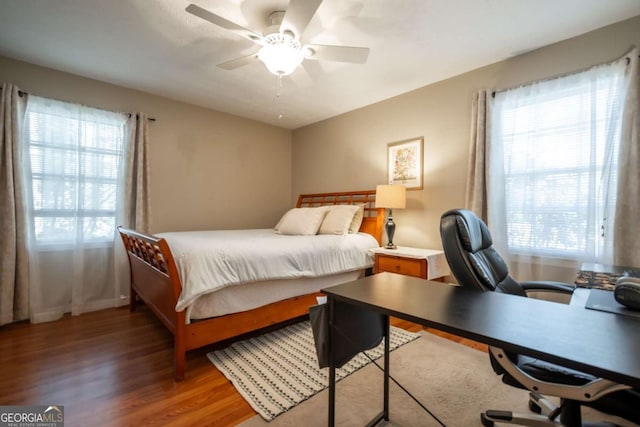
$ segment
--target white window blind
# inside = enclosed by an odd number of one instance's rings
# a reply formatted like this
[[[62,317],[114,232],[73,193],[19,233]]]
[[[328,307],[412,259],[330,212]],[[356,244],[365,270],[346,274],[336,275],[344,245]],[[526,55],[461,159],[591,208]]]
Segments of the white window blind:
[[[617,164],[620,135],[620,111],[623,100],[624,64],[613,64],[597,67],[577,74],[525,86],[496,94],[493,104],[489,192],[500,193],[499,197],[489,197],[491,210],[504,208],[504,213],[490,217],[506,219],[509,253],[586,260],[598,260],[608,243],[604,236],[614,219],[608,210],[615,205],[615,192]],[[504,206],[491,205],[491,199],[500,201]]]
[[[114,234],[119,170],[123,154],[125,116],[120,113],[115,113],[63,102],[30,96],[27,113],[28,133],[28,152],[30,163],[30,184],[32,209],[31,214],[34,240],[38,244],[51,244],[85,242],[112,242]]]

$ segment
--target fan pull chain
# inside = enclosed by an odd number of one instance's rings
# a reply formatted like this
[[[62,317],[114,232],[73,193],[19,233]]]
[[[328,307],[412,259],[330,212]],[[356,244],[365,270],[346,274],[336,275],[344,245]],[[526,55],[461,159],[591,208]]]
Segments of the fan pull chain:
[[[277,76],[277,80],[276,101],[276,105],[278,105],[278,102],[280,98],[282,87],[282,74],[278,74]],[[282,113],[278,113],[278,119],[282,119],[283,118],[283,114]]]
[[[281,94],[282,84],[282,74],[278,74],[277,79],[277,87],[276,96],[279,100]]]

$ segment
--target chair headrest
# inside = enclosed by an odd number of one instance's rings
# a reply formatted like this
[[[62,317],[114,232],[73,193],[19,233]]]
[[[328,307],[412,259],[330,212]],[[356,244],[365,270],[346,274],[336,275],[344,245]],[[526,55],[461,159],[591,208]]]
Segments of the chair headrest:
[[[444,213],[443,217],[451,215],[455,216],[456,224],[464,249],[472,253],[489,247],[493,244],[491,235],[485,223],[472,211],[464,209],[454,209]]]

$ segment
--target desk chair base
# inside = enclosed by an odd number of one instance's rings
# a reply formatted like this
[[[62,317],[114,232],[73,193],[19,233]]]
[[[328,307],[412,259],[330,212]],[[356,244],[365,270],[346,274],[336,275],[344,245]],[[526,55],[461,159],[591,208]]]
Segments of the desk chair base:
[[[508,411],[489,410],[482,413],[480,417],[484,427],[494,427],[494,423],[499,423],[510,424],[533,427],[617,427],[617,424],[601,422],[590,422],[582,423],[580,412],[580,405],[575,402],[564,402],[565,406],[562,411],[543,396],[538,393],[530,392],[529,408],[538,414],[529,414],[515,413]]]

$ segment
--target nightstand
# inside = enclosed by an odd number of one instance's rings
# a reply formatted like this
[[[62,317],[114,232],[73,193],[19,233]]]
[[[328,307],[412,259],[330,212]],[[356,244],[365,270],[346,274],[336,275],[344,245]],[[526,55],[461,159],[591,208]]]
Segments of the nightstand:
[[[374,269],[374,273],[389,272],[431,280],[437,280],[441,281],[450,274],[449,268],[443,251],[399,246],[398,248],[393,250],[382,247],[370,250],[375,254]]]

